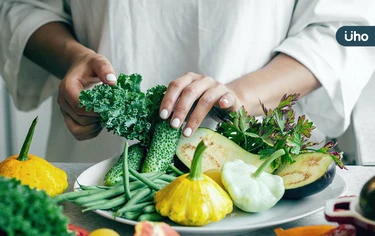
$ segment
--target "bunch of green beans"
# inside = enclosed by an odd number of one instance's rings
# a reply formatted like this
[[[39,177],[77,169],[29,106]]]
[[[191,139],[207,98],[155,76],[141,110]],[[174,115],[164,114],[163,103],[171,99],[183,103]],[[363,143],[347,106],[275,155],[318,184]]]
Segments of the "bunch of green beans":
[[[179,175],[183,173],[172,167],[173,173],[168,174],[163,172],[151,173],[140,173],[135,170],[128,168],[128,144],[126,142],[123,155],[123,181],[113,186],[103,186],[95,185],[91,186],[79,185],[79,191],[69,192],[58,195],[53,198],[58,203],[65,201],[72,202],[83,207],[82,212],[93,210],[107,210],[112,211],[115,217],[120,217],[131,220],[136,220],[141,221],[145,220],[154,221],[159,221],[164,218],[156,212],[153,199],[156,192],[167,185],[176,178],[176,174]]]

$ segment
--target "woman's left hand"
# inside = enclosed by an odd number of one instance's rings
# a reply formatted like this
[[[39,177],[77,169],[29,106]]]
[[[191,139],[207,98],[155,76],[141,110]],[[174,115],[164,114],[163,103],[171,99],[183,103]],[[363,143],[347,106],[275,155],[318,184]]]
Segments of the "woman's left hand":
[[[242,105],[239,99],[233,91],[224,84],[217,81],[209,76],[201,75],[189,72],[173,81],[169,84],[159,110],[161,119],[167,119],[172,113],[171,122],[171,126],[178,129],[186,119],[187,123],[184,127],[183,134],[185,137],[189,137],[194,133],[208,113],[209,113],[214,106],[226,112],[238,110]]]

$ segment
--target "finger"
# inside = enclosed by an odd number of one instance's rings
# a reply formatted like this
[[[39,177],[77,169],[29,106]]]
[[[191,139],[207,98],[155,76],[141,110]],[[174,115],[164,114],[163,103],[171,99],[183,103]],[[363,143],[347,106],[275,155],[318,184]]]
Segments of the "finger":
[[[65,113],[69,114],[69,116],[79,124],[82,125],[87,125],[95,123],[98,123],[100,120],[99,115],[95,113],[93,113],[97,115],[95,116],[88,116],[86,111],[84,114],[77,114],[74,110],[62,96],[58,96],[57,101],[60,106],[60,109],[64,111]]]
[[[183,130],[183,134],[186,138],[192,135],[200,125],[204,119],[213,107],[222,96],[228,91],[226,87],[222,84],[218,84],[217,86],[206,91],[200,98],[194,110],[187,121],[187,122]]]
[[[116,84],[117,78],[115,75],[114,69],[113,68],[111,64],[105,57],[100,55],[99,57],[95,57],[94,59],[90,61],[90,66],[94,72],[99,78],[103,83],[107,84],[112,85]]]
[[[62,113],[66,124],[69,130],[76,139],[80,141],[83,140],[89,139],[97,136],[101,131],[103,127],[98,123],[94,123],[89,125],[83,126],[74,121],[70,115],[62,110],[61,111]]]
[[[169,117],[173,110],[182,92],[185,87],[201,77],[200,75],[193,73],[189,72],[182,76],[171,82],[168,87],[165,94],[160,106],[160,112],[159,114],[162,119],[166,119]]]
[[[186,86],[183,90],[179,99],[174,109],[172,118],[171,119],[171,126],[175,128],[179,128],[182,123],[185,119],[192,108],[195,101],[200,97],[209,89],[218,83],[210,77],[204,76],[203,78],[194,81],[190,84]],[[206,101],[211,103],[211,96],[205,98],[208,100]]]
[[[237,107],[236,106],[237,99],[233,92],[230,91],[230,92],[225,93],[218,101],[217,107],[230,111],[232,111],[236,110]]]
[[[236,111],[240,108],[241,104],[239,100],[235,94],[231,91],[229,91],[221,97],[220,98],[217,103],[213,106],[209,113],[213,119],[217,121],[218,122],[223,122],[228,121],[229,117],[229,112],[232,111]]]
[[[60,83],[59,88],[58,103],[64,106],[66,106],[66,105],[64,101],[66,101],[76,114],[88,116],[94,116],[92,117],[98,116],[98,114],[94,112],[89,112],[83,107],[79,107],[79,97],[81,90],[82,92],[83,87],[82,83],[78,80],[68,76]],[[65,110],[69,108],[65,107]]]

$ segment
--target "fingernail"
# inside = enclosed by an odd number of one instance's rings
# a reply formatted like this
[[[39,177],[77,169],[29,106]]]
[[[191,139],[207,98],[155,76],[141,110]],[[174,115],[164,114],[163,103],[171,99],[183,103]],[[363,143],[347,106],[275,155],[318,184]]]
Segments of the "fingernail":
[[[172,121],[171,125],[176,128],[178,128],[180,124],[180,120],[178,118],[174,118]]]
[[[187,137],[189,137],[191,134],[192,133],[192,129],[190,128],[186,128],[183,132],[183,134]]]
[[[117,79],[115,75],[113,74],[110,74],[106,75],[106,80],[112,82],[117,81]]]
[[[224,98],[223,97],[222,101],[227,104],[229,104],[229,103],[228,99]]]
[[[163,119],[167,119],[168,117],[168,111],[165,109],[164,109],[160,112],[159,116]]]

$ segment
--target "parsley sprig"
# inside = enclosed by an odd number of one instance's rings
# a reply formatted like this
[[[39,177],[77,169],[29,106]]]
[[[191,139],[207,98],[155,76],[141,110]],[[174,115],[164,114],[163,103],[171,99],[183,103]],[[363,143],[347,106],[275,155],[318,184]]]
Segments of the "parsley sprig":
[[[259,154],[261,158],[266,158],[279,149],[284,149],[285,154],[273,162],[274,167],[283,164],[295,162],[292,157],[301,153],[312,152],[318,152],[327,154],[331,156],[337,165],[341,168],[346,168],[341,161],[343,153],[327,151],[337,145],[333,142],[329,142],[319,149],[314,149],[313,147],[323,142],[310,142],[309,139],[315,127],[312,122],[306,119],[305,115],[299,116],[296,122],[295,117],[295,112],[292,107],[301,95],[296,93],[288,95],[286,94],[282,97],[278,106],[274,109],[267,109],[264,104],[260,102],[264,115],[260,120],[257,117],[248,115],[244,107],[235,112],[230,112],[227,120],[218,124],[216,131],[232,140],[246,150],[252,153]]]

